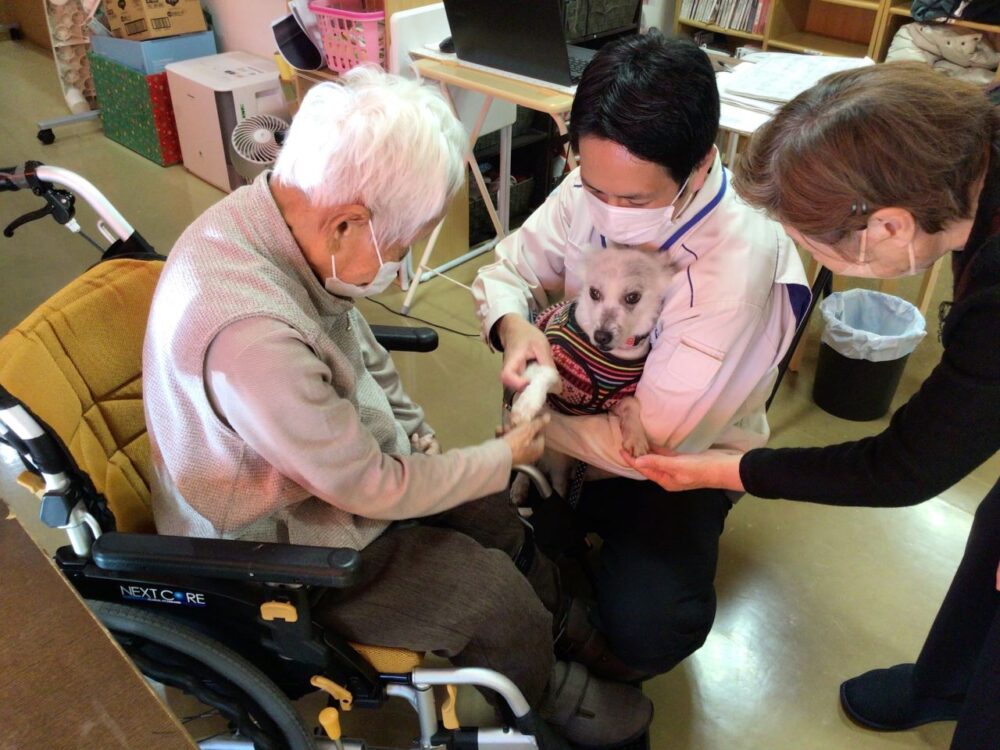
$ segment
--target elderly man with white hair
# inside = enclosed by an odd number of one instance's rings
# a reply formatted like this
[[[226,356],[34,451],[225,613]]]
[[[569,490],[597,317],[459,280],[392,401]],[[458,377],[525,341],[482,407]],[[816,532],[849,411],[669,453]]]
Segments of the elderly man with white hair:
[[[145,406],[155,470],[152,506],[160,533],[350,547],[361,551],[363,583],[317,605],[316,619],[347,637],[371,643],[439,653],[462,665],[488,666],[510,677],[545,719],[570,741],[592,747],[623,742],[645,731],[652,707],[636,688],[594,678],[583,666],[554,659],[553,633],[569,628],[554,566],[537,553],[504,492],[512,465],[532,461],[542,452],[541,421],[537,420],[482,444],[441,453],[421,410],[405,393],[388,354],[378,343],[352,300],[382,291],[392,280],[411,243],[429,233],[464,180],[465,131],[434,90],[364,67],[307,93],[274,169],[212,206],[183,233],[171,251],[153,301],[143,354]]]

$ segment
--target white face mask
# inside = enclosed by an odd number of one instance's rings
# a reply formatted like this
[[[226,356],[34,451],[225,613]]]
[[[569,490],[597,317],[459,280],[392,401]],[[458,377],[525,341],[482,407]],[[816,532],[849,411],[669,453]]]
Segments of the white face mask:
[[[836,267],[830,266],[830,270],[842,275],[855,277],[889,279],[915,275],[918,271],[915,259],[915,249],[912,240],[908,243],[908,269],[904,271],[890,268],[885,261],[867,260],[867,226],[862,231],[860,241],[860,249],[858,261],[851,263],[844,263]]]
[[[379,262],[379,268],[373,280],[365,285],[356,285],[343,281],[337,277],[335,260],[331,255],[331,267],[332,275],[325,280],[325,289],[335,295],[350,298],[357,298],[375,295],[387,289],[399,272],[401,261],[383,262],[379,246],[374,231],[371,220],[369,218],[369,227],[375,252]]]
[[[672,226],[676,202],[685,189],[690,179],[690,174],[667,207],[649,208],[635,208],[612,206],[604,202],[584,187],[589,213],[596,230],[608,240],[617,244],[631,246],[654,245],[659,246],[667,237]]]

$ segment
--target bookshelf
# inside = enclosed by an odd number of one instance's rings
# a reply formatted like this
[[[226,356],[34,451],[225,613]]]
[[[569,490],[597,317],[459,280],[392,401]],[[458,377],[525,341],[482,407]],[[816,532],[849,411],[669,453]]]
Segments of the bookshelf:
[[[758,45],[765,50],[862,57],[867,56],[883,62],[895,34],[902,25],[912,22],[910,0],[678,0],[675,6],[674,31],[676,35],[692,37],[698,32],[707,31],[717,34],[714,46],[724,45],[730,51],[746,43]],[[948,22],[957,27],[978,31],[1000,33],[1000,26],[960,20]],[[756,7],[762,10],[756,16]]]
[[[710,31],[717,35],[716,45],[723,44],[731,51],[736,47],[748,43],[755,44],[766,50],[861,57],[874,56],[882,40],[883,20],[890,4],[901,0],[717,0],[680,0],[675,7],[674,31],[676,35],[693,37],[698,31]]]

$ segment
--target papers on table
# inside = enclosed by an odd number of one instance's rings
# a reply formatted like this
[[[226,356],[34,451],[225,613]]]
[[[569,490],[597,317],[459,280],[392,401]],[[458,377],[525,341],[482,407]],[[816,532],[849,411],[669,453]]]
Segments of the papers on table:
[[[780,103],[742,96],[733,92],[731,86],[734,80],[746,69],[754,67],[753,63],[744,63],[739,65],[731,72],[719,72],[716,77],[721,104],[727,104],[769,116],[773,115],[780,107]]]
[[[803,55],[787,53],[755,52],[741,57],[742,62],[730,71],[719,72],[716,76],[721,106],[720,128],[746,135],[751,134],[778,111],[782,105],[813,85],[827,74],[873,64],[870,59]]]
[[[726,96],[742,106],[767,107],[769,103],[785,103],[815,84],[822,78],[829,74],[874,64],[872,59],[785,53],[753,53],[745,58],[749,64],[738,65],[726,82]],[[738,101],[750,99],[752,104]]]

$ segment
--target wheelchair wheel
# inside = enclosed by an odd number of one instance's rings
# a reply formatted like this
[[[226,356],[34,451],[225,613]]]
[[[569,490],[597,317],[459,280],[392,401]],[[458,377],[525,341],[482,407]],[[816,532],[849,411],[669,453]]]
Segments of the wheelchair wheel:
[[[312,735],[289,700],[266,675],[232,650],[183,624],[149,611],[108,602],[88,601],[88,605],[100,621],[112,634],[146,678],[180,690],[193,697],[226,720],[236,737],[252,742],[255,750],[315,750],[316,746]],[[206,711],[191,718],[202,718]],[[209,739],[193,737],[196,741]]]

